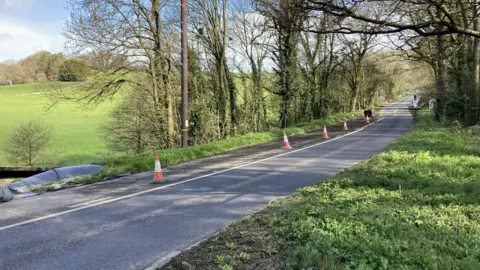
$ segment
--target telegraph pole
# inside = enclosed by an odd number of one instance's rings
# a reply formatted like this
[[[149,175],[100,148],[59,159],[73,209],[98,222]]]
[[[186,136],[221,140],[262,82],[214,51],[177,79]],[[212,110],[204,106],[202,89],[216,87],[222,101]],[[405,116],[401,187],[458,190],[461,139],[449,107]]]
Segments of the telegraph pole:
[[[186,0],[181,0],[181,57],[182,63],[181,86],[181,115],[182,139],[182,147],[188,147],[188,47],[187,40],[188,42],[187,33],[187,25],[186,14],[187,6]]]

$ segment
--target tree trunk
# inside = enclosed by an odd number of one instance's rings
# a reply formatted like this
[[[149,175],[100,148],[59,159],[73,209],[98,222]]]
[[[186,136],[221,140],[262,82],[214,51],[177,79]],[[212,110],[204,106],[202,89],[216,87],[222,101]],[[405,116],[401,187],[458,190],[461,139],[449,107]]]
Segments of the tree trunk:
[[[218,92],[218,100],[219,122],[220,120],[219,127],[220,125],[219,130],[221,138],[226,138],[228,134],[227,131],[228,127],[227,118],[228,105],[226,101],[227,96],[226,96],[224,80],[224,73],[223,64],[217,62],[217,66],[216,68],[217,72]]]
[[[446,88],[445,59],[444,61],[445,54],[444,37],[439,35],[437,38],[437,50],[438,54],[437,61],[437,75],[436,79],[437,97],[438,99],[435,113],[443,119],[447,119],[447,111],[445,105],[446,92]]]
[[[263,108],[264,104],[263,103],[261,83],[261,74],[259,68],[261,61],[257,67],[257,65],[255,60],[250,56],[250,62],[252,73],[252,113],[254,125],[254,131],[260,131],[264,130],[265,122],[263,115]]]
[[[175,136],[175,125],[173,108],[172,104],[173,104],[172,100],[172,96],[168,90],[169,89],[165,89],[166,94],[165,92],[166,98],[165,96],[166,105],[165,103],[166,108],[167,118],[167,143],[168,143],[167,147],[170,148],[174,146],[175,142],[174,138]]]
[[[356,110],[356,106],[358,95],[358,89],[357,91],[358,85],[355,85],[354,88],[355,90],[352,91],[352,94],[350,104],[350,109],[352,112]]]
[[[358,64],[354,68],[352,76],[353,76],[350,83],[351,92],[350,109],[352,112],[356,110],[357,109],[356,107],[358,98],[359,90],[359,80],[361,69]]]
[[[474,109],[469,113],[472,113],[472,120],[469,124],[473,125],[478,123],[480,119],[480,112],[479,108],[480,102],[479,98],[480,96],[478,92],[479,90],[479,79],[480,81],[479,74],[480,70],[479,65],[479,57],[478,53],[480,45],[479,38],[475,37],[473,38],[472,57],[472,80],[473,82],[471,98],[472,102],[470,103],[472,104],[471,108]],[[478,6],[477,0],[474,0],[473,3],[473,27],[474,31],[479,31]]]
[[[231,136],[235,136],[236,132],[237,122],[237,118],[236,97],[236,87],[233,79],[231,74],[228,69],[226,63],[224,64],[225,70],[226,80],[229,93],[229,99],[230,105],[229,103],[230,111],[230,126],[231,130],[230,132]]]

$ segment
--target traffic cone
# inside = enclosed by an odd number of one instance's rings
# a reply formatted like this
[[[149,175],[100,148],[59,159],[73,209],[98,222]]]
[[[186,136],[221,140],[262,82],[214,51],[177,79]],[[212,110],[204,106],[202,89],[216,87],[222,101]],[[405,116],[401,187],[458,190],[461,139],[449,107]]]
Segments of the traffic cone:
[[[344,123],[344,129],[343,127],[344,131],[348,131],[347,121],[345,118]]]
[[[292,148],[289,143],[286,133],[283,130],[283,148],[290,149]]]
[[[323,135],[322,133],[323,137],[323,138],[328,139],[329,138],[327,130],[326,125],[324,125],[323,130]]]
[[[154,170],[154,179],[153,183],[162,183],[163,177],[163,175],[160,162],[158,153],[156,153],[155,163]]]
[[[367,115],[365,118],[365,124],[369,124],[370,122],[369,118]]]

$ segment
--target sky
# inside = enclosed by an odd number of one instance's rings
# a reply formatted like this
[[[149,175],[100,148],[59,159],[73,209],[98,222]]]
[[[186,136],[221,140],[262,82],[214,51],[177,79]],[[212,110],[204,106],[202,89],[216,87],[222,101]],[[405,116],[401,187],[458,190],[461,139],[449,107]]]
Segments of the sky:
[[[20,60],[40,50],[47,50],[53,53],[64,52],[64,38],[60,32],[62,22],[68,17],[68,12],[65,8],[66,0],[0,0],[0,62],[8,60]]]

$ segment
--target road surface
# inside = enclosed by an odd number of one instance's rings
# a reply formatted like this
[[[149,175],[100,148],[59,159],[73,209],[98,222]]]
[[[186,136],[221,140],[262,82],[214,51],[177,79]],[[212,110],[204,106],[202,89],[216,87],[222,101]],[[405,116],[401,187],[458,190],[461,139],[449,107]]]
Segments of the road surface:
[[[321,181],[371,156],[408,131],[412,123],[412,117],[408,110],[409,100],[405,98],[388,106],[382,112],[382,118],[373,124],[343,136],[301,149],[291,149],[280,155],[202,177],[195,178],[161,187],[151,191],[142,191],[122,197],[110,198],[97,204],[73,206],[67,211],[47,213],[47,218],[36,220],[24,220],[20,223],[5,225],[0,225],[0,268],[5,270],[34,269],[144,269],[161,258],[178,252],[210,236],[224,227],[230,222],[262,209],[272,200],[291,194],[298,188]]]

